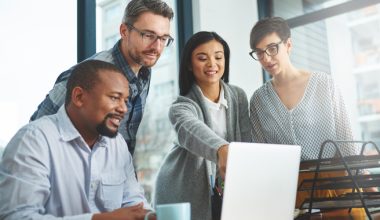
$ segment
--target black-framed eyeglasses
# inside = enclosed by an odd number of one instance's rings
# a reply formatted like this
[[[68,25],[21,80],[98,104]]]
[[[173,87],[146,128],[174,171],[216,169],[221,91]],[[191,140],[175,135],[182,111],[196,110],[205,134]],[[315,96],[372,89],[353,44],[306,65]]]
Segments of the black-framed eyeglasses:
[[[140,30],[136,28],[133,25],[129,24],[125,24],[128,26],[133,30],[134,30],[140,34],[142,38],[144,44],[150,45],[157,41],[158,38],[159,40],[159,42],[166,47],[170,46],[174,40],[171,36],[167,35],[162,36],[158,36],[157,34],[151,32],[143,31]]]
[[[249,54],[253,59],[258,60],[262,60],[264,57],[264,53],[268,55],[269,56],[274,56],[278,54],[279,46],[283,41],[282,39],[280,42],[269,45],[266,49],[262,50],[258,49],[252,50],[254,51],[249,52]]]

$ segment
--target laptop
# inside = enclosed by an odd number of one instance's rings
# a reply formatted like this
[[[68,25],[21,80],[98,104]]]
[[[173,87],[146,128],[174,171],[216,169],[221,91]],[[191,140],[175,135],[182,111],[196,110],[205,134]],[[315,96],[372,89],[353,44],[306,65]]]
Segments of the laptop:
[[[289,220],[294,219],[294,215],[300,159],[301,147],[296,145],[285,145],[254,143],[241,143],[235,142],[230,144],[227,165],[221,219],[224,220],[249,219],[268,220]]]

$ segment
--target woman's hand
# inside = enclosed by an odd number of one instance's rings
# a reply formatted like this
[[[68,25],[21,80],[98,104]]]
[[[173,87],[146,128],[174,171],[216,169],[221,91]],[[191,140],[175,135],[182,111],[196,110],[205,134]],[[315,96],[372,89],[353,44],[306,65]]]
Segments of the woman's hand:
[[[220,147],[217,152],[218,158],[218,163],[219,173],[224,181],[225,178],[226,168],[227,163],[228,147],[230,145],[224,145]]]

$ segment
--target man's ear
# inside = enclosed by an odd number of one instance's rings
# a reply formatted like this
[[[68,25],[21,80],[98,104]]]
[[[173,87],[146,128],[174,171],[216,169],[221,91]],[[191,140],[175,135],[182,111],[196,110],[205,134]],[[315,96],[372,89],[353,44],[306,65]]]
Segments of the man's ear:
[[[120,26],[119,30],[121,38],[123,39],[127,39],[129,36],[129,30],[127,25],[123,23],[120,25]]]
[[[83,105],[84,101],[85,92],[84,89],[78,86],[76,87],[72,90],[71,99],[71,101],[75,106],[80,107]]]

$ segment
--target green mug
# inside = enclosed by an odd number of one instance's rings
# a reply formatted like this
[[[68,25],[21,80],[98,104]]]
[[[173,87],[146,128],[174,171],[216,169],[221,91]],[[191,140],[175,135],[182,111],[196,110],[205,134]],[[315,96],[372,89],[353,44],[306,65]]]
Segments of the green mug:
[[[173,204],[164,204],[158,205],[156,206],[156,210],[154,213],[153,211],[149,212],[145,215],[144,220],[148,220],[150,215],[155,214],[156,214],[157,218],[157,220],[191,220],[191,207],[190,203],[175,203]]]

